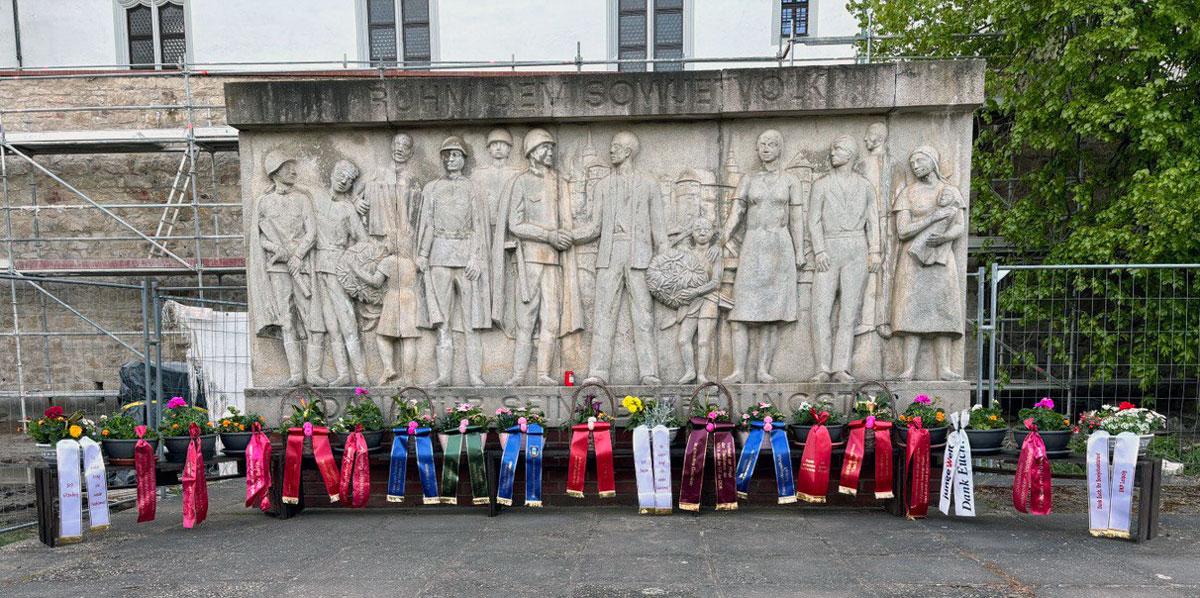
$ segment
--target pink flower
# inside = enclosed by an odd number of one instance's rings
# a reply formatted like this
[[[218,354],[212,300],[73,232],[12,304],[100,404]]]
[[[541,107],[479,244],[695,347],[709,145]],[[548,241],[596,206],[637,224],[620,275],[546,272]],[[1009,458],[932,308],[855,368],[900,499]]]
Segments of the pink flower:
[[[186,400],[179,396],[175,396],[170,399],[167,404],[167,409],[175,409],[186,406],[187,404]]]
[[[504,407],[501,407],[496,409],[495,414],[498,415],[507,414],[511,414],[511,410]]]
[[[470,403],[461,403],[460,405],[459,403],[457,410],[460,412],[465,412],[470,411],[472,407]]]
[[[919,394],[914,398],[914,402],[922,404],[927,405],[931,404],[931,398],[923,394]]]
[[[1054,409],[1055,405],[1052,399],[1048,397],[1044,397],[1033,406],[1036,408],[1040,408],[1052,410]]]
[[[147,428],[145,425],[137,425],[134,429],[136,434],[140,440],[146,434]]]
[[[743,420],[747,420],[751,417],[747,414],[743,414],[742,417]]]
[[[770,403],[768,402],[760,402],[759,405],[760,408],[765,409],[770,407]]]
[[[369,392],[368,390],[362,387],[355,387],[354,392],[356,396],[363,396],[368,394]]]
[[[754,410],[753,412],[752,410],[752,415],[756,417],[759,415],[759,411],[758,410]]]
[[[718,416],[716,411],[712,411],[708,412],[707,417],[709,419],[714,419]]]

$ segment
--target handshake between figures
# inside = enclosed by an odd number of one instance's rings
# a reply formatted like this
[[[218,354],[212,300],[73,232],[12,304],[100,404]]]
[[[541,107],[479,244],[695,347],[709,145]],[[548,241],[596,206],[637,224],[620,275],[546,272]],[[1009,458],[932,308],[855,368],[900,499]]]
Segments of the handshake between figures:
[[[554,246],[557,250],[562,251],[570,247],[574,242],[574,233],[566,229],[558,229],[548,231],[547,236],[547,242]]]

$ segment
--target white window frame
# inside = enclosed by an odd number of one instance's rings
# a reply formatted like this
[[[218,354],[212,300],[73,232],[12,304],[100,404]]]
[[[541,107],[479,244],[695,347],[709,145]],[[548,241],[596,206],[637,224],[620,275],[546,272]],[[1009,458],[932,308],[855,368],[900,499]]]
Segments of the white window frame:
[[[154,59],[153,70],[163,70],[159,19],[159,7],[168,3],[183,7],[184,12],[185,26],[185,46],[184,61],[190,66],[193,62],[193,43],[191,1],[186,0],[113,0],[116,46],[116,63],[127,68],[132,68],[131,58],[129,52],[127,10],[139,5],[148,6],[151,10]]]
[[[355,0],[357,31],[358,60],[365,66],[371,65],[369,38],[369,25],[368,0]],[[436,63],[440,60],[439,9],[439,0],[427,0],[429,5],[430,63]],[[402,68],[405,63],[404,56],[403,33],[403,0],[394,0],[394,12],[396,20],[394,26],[397,56],[395,68]]]
[[[619,0],[607,0],[607,48],[609,60],[617,60],[619,56]],[[683,60],[693,58],[694,6],[694,0],[683,0]],[[655,4],[654,0],[646,0],[646,59],[654,59],[655,41],[654,20]],[[683,70],[693,70],[696,66],[692,63],[683,62]],[[652,72],[656,70],[657,64],[651,62],[645,72]],[[608,70],[615,71],[619,70],[619,64],[613,63],[608,66]]]

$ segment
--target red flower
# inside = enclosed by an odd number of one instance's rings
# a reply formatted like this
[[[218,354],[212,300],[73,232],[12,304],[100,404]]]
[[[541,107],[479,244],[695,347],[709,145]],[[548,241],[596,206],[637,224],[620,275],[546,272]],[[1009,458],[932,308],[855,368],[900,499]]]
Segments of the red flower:
[[[1135,407],[1137,406],[1127,401],[1122,401],[1124,402],[1119,403],[1118,408],[1120,410],[1125,410],[1137,408]]]
[[[55,418],[62,417],[64,413],[64,410],[62,406],[51,406],[44,411],[44,416],[48,418]]]

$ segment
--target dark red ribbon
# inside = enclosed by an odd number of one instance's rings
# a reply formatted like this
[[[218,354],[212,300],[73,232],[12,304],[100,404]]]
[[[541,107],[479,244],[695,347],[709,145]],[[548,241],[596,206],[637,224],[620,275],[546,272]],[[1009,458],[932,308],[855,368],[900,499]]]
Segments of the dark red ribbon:
[[[304,438],[310,437],[314,457],[331,502],[339,502],[340,476],[329,443],[328,428],[313,426],[307,422],[303,427],[289,428],[286,445],[283,496],[283,502],[289,504],[298,504],[299,500],[301,469],[303,456]]]
[[[802,500],[813,503],[825,503],[828,489],[831,462],[832,444],[828,430],[825,424],[828,420],[829,414],[823,411],[818,413],[814,410],[809,410],[816,422],[808,431],[797,477],[797,495]]]
[[[346,441],[343,456],[342,467],[340,477],[340,496],[349,496],[348,500],[351,507],[360,508],[365,507],[369,498],[370,483],[367,445],[363,434],[361,425],[356,425],[355,431],[350,434]]]
[[[271,463],[271,447],[269,439],[262,429],[260,424],[256,422],[252,426],[252,438],[247,446],[245,454],[246,462],[246,496],[245,507],[252,507],[256,502],[261,510],[266,511],[270,510],[270,500],[269,493],[272,483],[270,461]]]
[[[137,484],[137,497],[138,523],[151,521],[155,519],[156,513],[157,490],[156,481],[156,456],[154,450],[144,437],[147,430],[146,426],[140,425],[135,428],[138,438],[134,451],[135,473]]]
[[[930,469],[930,432],[923,427],[921,418],[917,417],[908,425],[906,450],[907,486],[908,493],[905,515],[910,519],[924,518],[927,514],[929,501]]]
[[[597,488],[599,496],[603,498],[615,496],[615,482],[610,422],[596,421],[590,431],[587,423],[573,425],[568,467],[567,494],[581,499],[584,495],[589,435],[594,439],[597,474]]]
[[[862,463],[865,455],[865,435],[868,428],[872,429],[875,443],[875,497],[880,499],[893,497],[892,484],[892,448],[890,434],[892,423],[870,417],[870,427],[867,420],[855,420],[849,423],[850,430],[839,483],[839,492],[856,496]]]
[[[1048,515],[1052,510],[1052,483],[1051,468],[1044,443],[1032,418],[1024,420],[1025,427],[1030,431],[1022,444],[1013,485],[1013,504],[1016,510],[1022,513],[1030,513],[1034,515]]]
[[[724,422],[719,423],[700,417],[694,417],[690,420],[693,427],[688,439],[684,457],[679,503],[681,510],[699,511],[709,431],[711,425],[713,439],[717,505],[717,510],[733,510],[737,508],[736,480],[736,457],[732,431],[734,427],[732,423]]]
[[[189,433],[191,437],[181,478],[183,487],[183,527],[189,529],[203,522],[206,518],[208,507],[208,499],[207,486],[199,426],[194,422],[189,425]]]

